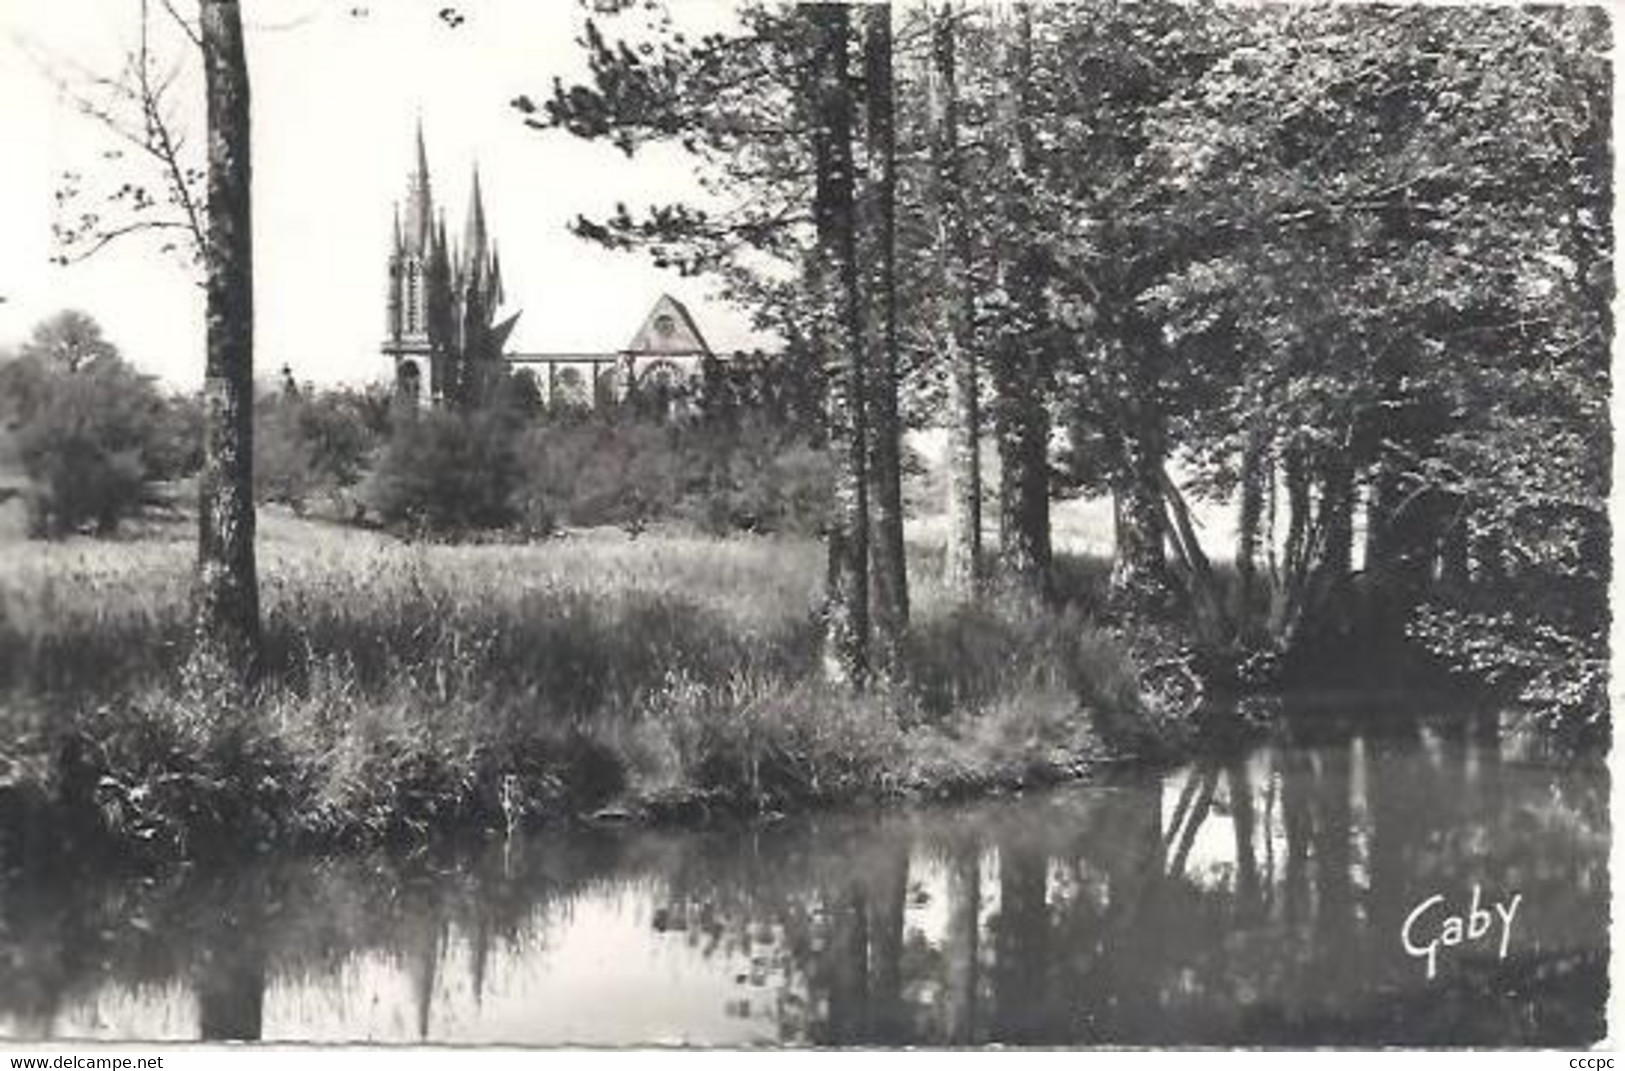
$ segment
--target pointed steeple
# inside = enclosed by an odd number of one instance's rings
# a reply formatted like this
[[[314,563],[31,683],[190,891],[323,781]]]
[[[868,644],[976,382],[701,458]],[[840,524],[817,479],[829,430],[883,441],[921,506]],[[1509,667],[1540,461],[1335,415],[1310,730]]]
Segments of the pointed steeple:
[[[431,243],[434,214],[429,171],[422,122],[419,117],[416,130],[416,168],[409,180],[404,237],[407,251],[422,256],[427,254]]]
[[[500,258],[496,241],[493,238],[491,248],[491,260],[489,286],[490,300],[490,307],[494,310],[501,307],[505,300],[505,294],[502,280]]]
[[[438,215],[432,239],[434,261],[438,269],[443,275],[448,286],[453,285],[460,270],[456,251],[448,239],[444,209]]]
[[[465,280],[471,285],[479,285],[486,272],[486,261],[488,249],[488,239],[478,165],[473,168],[470,202],[462,249]]]

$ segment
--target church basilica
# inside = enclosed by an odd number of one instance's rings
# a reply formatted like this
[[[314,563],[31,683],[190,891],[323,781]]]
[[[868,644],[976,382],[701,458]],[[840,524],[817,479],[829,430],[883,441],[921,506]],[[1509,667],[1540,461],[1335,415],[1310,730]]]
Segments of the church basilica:
[[[509,353],[508,342],[520,313],[507,310],[497,243],[489,233],[477,168],[460,245],[448,239],[444,209],[434,205],[427,155],[420,125],[417,136],[415,166],[409,178],[404,210],[397,204],[388,267],[387,320],[382,353],[391,360],[399,395],[415,404],[473,404],[483,398],[508,370],[528,369],[534,376],[543,400],[549,404],[597,405],[658,384],[670,385],[698,374],[712,353],[687,307],[669,295],[661,295],[624,348],[600,353]]]

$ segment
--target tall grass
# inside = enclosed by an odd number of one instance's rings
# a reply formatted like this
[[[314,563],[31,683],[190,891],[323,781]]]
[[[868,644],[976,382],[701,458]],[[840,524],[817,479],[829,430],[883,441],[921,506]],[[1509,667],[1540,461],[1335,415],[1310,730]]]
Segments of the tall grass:
[[[367,841],[415,837],[457,825],[505,826],[609,805],[657,811],[784,808],[802,803],[952,790],[1064,773],[1092,757],[1145,744],[1147,719],[1128,658],[1079,612],[1013,605],[955,611],[923,571],[915,577],[917,616],[898,683],[854,699],[817,681],[819,546],[799,540],[589,537],[518,546],[420,546],[273,517],[261,545],[266,673],[250,703],[232,704],[186,667],[191,546],[185,540],[9,546],[0,565],[0,702],[9,749],[0,758],[0,825],[13,849],[54,829],[90,844],[113,841],[184,854],[236,843]]]

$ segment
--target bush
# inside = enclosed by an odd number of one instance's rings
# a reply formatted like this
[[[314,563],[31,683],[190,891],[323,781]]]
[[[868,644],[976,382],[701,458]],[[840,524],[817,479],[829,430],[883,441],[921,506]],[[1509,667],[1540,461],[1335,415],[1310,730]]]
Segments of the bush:
[[[345,390],[314,393],[286,390],[280,394],[263,396],[256,404],[255,469],[256,498],[263,502],[282,502],[302,512],[309,500],[321,494],[336,501],[359,482],[372,455],[378,450],[383,437],[370,425],[369,398]]]
[[[827,456],[794,430],[777,427],[762,415],[748,415],[732,421],[697,424],[683,430],[679,444],[686,471],[692,474],[680,509],[683,516],[705,530],[718,534],[735,530],[805,534],[817,533],[830,509],[833,484]]]
[[[701,417],[676,422],[629,407],[583,416],[555,416],[526,430],[520,441],[519,456],[523,474],[514,505],[528,531],[545,532],[559,526],[585,527],[615,525],[636,531],[655,521],[678,520],[715,534],[743,531],[809,534],[817,531],[829,507],[831,484],[827,458],[801,436],[757,415],[724,421]]]
[[[429,534],[450,535],[473,530],[501,528],[518,520],[515,494],[521,479],[515,427],[505,414],[488,411],[465,413],[439,409],[413,414],[398,422],[365,495],[386,525]]]
[[[166,403],[149,378],[134,371],[100,336],[92,321],[66,314],[43,325],[22,355],[0,367],[0,416],[10,426],[18,459],[31,484],[25,495],[31,534],[52,539],[88,528],[107,535],[151,498],[150,485],[186,463],[173,448]]]
[[[523,474],[515,505],[527,530],[544,533],[562,524],[581,526],[616,525],[635,530],[653,520],[670,516],[680,491],[680,459],[675,455],[670,430],[654,422],[592,418],[582,420],[556,419],[533,426],[522,435],[519,452]]]

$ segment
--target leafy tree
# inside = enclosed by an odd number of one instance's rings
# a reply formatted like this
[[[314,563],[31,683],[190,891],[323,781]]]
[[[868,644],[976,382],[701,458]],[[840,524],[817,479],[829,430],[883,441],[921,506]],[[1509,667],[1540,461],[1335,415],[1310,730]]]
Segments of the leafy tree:
[[[385,524],[409,532],[443,537],[506,527],[519,517],[514,495],[522,476],[515,427],[507,415],[489,408],[468,411],[436,408],[400,420],[381,457],[367,489],[367,499]]]
[[[100,360],[118,358],[118,351],[104,336],[100,325],[87,313],[69,308],[37,324],[29,340],[21,347],[20,357],[37,361],[44,367],[74,374]]]
[[[17,357],[0,365],[0,419],[12,434],[14,448],[31,485],[26,498],[32,532],[40,537],[59,537],[87,528],[103,536],[154,497],[152,483],[171,474],[162,433],[168,407],[151,380],[124,362],[95,321],[83,313],[67,311],[42,323]]]
[[[255,465],[256,495],[261,502],[281,502],[303,512],[311,498],[321,495],[336,505],[359,483],[380,447],[382,438],[369,425],[368,402],[364,395],[348,390],[312,391],[295,388],[261,396],[256,405]]]
[[[868,673],[870,600],[870,415],[877,411],[873,389],[891,389],[896,377],[869,374],[872,307],[860,298],[859,202],[879,221],[887,215],[884,92],[861,115],[851,15],[845,4],[817,4],[783,9],[751,4],[741,10],[740,31],[688,41],[658,4],[637,34],[612,44],[592,18],[583,37],[590,73],[585,85],[556,85],[543,109],[526,97],[515,102],[532,125],[562,128],[582,138],[609,140],[629,154],[654,142],[669,142],[692,154],[708,190],[731,206],[719,214],[700,204],[656,205],[641,219],[621,205],[607,221],[578,220],[576,233],[614,248],[645,248],[659,264],[716,274],[734,296],[755,308],[758,324],[779,329],[794,353],[806,354],[824,374],[825,436],[837,487],[826,533],[831,545],[828,591],[829,674],[856,684]],[[901,555],[882,552],[873,567],[886,570],[889,621],[901,621],[907,597]],[[873,130],[875,196],[860,191],[857,146],[866,121]],[[882,464],[887,501],[900,504],[896,466]],[[886,513],[887,547],[896,550],[901,506]],[[894,334],[881,327],[876,344],[883,355],[895,352]],[[596,6],[625,12],[627,3]],[[879,413],[896,407],[881,398]]]

